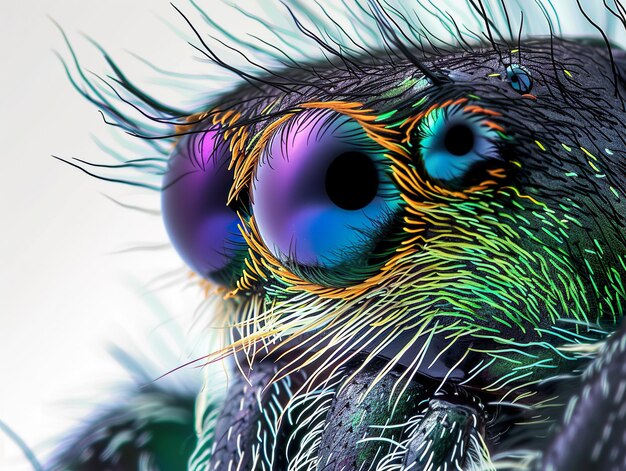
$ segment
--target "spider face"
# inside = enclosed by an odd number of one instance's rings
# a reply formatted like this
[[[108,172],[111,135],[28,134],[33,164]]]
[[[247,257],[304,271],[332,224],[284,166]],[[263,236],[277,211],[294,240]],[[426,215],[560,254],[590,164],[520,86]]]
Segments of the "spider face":
[[[623,331],[599,354],[579,401],[571,384],[622,318],[626,256],[626,170],[624,53],[604,42],[551,38],[496,42],[484,2],[468,2],[485,22],[485,42],[467,42],[459,30],[458,49],[412,43],[393,19],[402,14],[373,0],[362,10],[386,42],[377,50],[359,49],[346,54],[319,40],[332,58],[270,70],[256,76],[239,71],[246,84],[217,98],[199,112],[174,121],[176,138],[164,177],[161,196],[164,221],[173,244],[189,267],[222,297],[218,326],[223,328],[222,349],[211,353],[209,360],[226,359],[233,372],[226,399],[213,408],[210,394],[203,391],[198,444],[189,469],[339,470],[492,469],[500,458],[499,468],[541,466],[560,471],[566,441],[579,432],[568,421],[579,403],[585,418],[591,403],[622,381]],[[590,450],[604,445],[591,439],[570,447],[580,463],[595,460],[590,469],[607,469]],[[610,407],[597,407],[601,416],[585,437],[626,429],[626,425],[603,427],[615,415]],[[552,449],[546,443],[552,424],[564,414],[566,431],[556,435]],[[307,38],[318,38],[293,16],[296,26]],[[210,59],[233,71],[202,42]],[[618,371],[612,381],[599,371]],[[506,2],[501,3],[512,36]],[[622,459],[618,448],[609,459]]]
[[[614,323],[622,314],[615,306],[615,296],[621,296],[623,170],[620,165],[623,112],[611,78],[610,60],[600,50],[565,41],[550,45],[539,41],[525,43],[524,52],[510,52],[511,60],[523,63],[506,65],[492,49],[422,59],[447,80],[435,86],[408,61],[379,60],[358,65],[367,73],[356,75],[338,66],[317,67],[315,76],[300,75],[286,91],[278,93],[272,86],[242,87],[191,123],[175,154],[185,165],[183,176],[177,159],[171,167],[163,197],[166,221],[175,243],[191,262],[219,252],[221,259],[199,273],[214,281],[231,280],[228,287],[237,301],[233,316],[238,323],[255,326],[249,335],[266,342],[266,352],[298,346],[299,356],[288,367],[296,370],[307,355],[336,357],[322,368],[335,369],[347,352],[366,353],[425,376],[456,381],[513,398],[528,394],[529,385],[571,360],[556,347],[578,341],[576,322]],[[179,194],[188,195],[196,178],[220,193],[179,203]],[[193,249],[176,236],[178,219],[192,225]],[[246,342],[246,334],[236,333],[231,341]],[[198,216],[192,208],[202,204],[205,212]]]
[[[233,300],[231,341],[242,362],[274,364],[270,383],[287,376],[297,384],[295,396],[309,398],[312,387],[335,394],[334,408],[318,421],[326,424],[320,445],[310,446],[308,453],[338,465],[331,451],[338,443],[346,445],[371,431],[344,432],[343,424],[351,418],[337,404],[396,398],[395,404],[412,404],[443,389],[470,391],[475,403],[459,416],[474,420],[473,434],[490,437],[486,446],[491,452],[525,434],[510,426],[511,417],[490,406],[475,414],[477,403],[525,403],[534,407],[551,399],[554,391],[541,380],[577,368],[581,361],[570,346],[598,340],[590,324],[611,328],[622,316],[624,264],[624,165],[622,82],[612,73],[611,58],[601,50],[572,41],[526,41],[523,51],[508,51],[509,63],[491,49],[422,58],[424,66],[437,71],[438,82],[424,76],[411,61],[377,59],[358,65],[366,73],[357,75],[339,65],[316,67],[314,76],[301,75],[280,94],[272,86],[244,87],[224,98],[189,128],[201,134],[220,125],[221,145],[230,149],[230,172],[220,174],[231,190],[222,192],[222,205],[237,208],[240,232],[230,234],[241,242],[228,287]],[[349,466],[386,462],[371,445],[366,459],[347,454]],[[399,414],[397,407],[387,415],[384,424],[401,422],[417,412],[410,407]],[[429,411],[416,414],[424,421],[436,420],[440,413],[430,402]],[[392,436],[411,450],[404,432]],[[208,241],[224,249],[231,239]],[[551,413],[537,410],[537,415],[547,421]],[[162,194],[167,208],[169,189]],[[315,436],[315,425],[304,436]]]

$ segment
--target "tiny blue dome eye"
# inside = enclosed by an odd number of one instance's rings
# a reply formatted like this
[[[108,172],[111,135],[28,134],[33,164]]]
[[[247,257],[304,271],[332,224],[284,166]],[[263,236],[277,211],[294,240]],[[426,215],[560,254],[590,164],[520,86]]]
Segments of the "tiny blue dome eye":
[[[496,131],[485,124],[485,116],[479,113],[467,112],[462,106],[453,106],[445,108],[438,108],[429,113],[420,123],[418,130],[419,155],[425,171],[431,180],[448,183],[464,179],[476,163],[499,158],[499,152],[496,143],[499,137]]]
[[[240,221],[236,212],[227,205],[229,191],[233,181],[233,171],[229,169],[230,151],[220,132],[216,129],[194,133],[182,138],[170,158],[167,172],[164,178],[162,196],[162,211],[166,229],[174,247],[190,268],[199,275],[218,283],[231,286],[239,275],[239,271],[246,245],[238,227]]]
[[[524,67],[518,64],[511,64],[506,69],[507,79],[514,90],[521,94],[529,94],[533,87],[533,80],[529,71]]]
[[[332,110],[316,109],[304,111],[287,121],[275,131],[262,152],[251,194],[253,212],[259,233],[266,247],[281,263],[354,274],[367,272],[370,268],[372,253],[380,240],[385,227],[398,211],[401,199],[392,179],[390,166],[385,149],[369,137],[360,124],[355,120]]]

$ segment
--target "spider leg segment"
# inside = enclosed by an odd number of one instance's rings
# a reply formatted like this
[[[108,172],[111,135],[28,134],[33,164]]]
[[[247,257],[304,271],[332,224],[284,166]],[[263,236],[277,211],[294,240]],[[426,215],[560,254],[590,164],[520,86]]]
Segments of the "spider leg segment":
[[[603,470],[626,470],[626,323],[622,323],[621,328],[610,337],[601,348],[598,356],[587,368],[582,376],[578,393],[572,396],[566,409],[565,417],[561,426],[557,431],[544,455],[543,463],[538,468],[543,471],[580,470],[594,469]]]
[[[466,465],[475,458],[480,457],[485,427],[485,420],[482,408],[478,402],[474,405],[461,404],[452,396],[445,399],[433,399],[429,402],[427,410],[410,435],[403,464],[403,469],[412,470],[443,469],[466,469]]]

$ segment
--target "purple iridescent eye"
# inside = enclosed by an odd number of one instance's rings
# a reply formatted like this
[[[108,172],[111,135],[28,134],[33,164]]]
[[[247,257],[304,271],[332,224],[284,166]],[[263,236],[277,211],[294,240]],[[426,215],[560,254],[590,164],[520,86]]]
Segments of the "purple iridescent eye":
[[[386,150],[368,136],[360,124],[351,118],[331,110],[316,109],[304,111],[281,126],[270,139],[263,151],[252,190],[252,207],[259,233],[268,249],[281,261],[303,266],[338,269],[350,273],[363,273],[368,267],[374,250],[386,228],[397,212],[400,204],[399,193],[392,181]]]
[[[223,284],[231,284],[237,275],[237,267],[241,260],[241,255],[245,249],[245,242],[238,228],[239,218],[234,210],[227,206],[228,194],[233,181],[233,171],[229,170],[230,154],[227,144],[217,130],[209,130],[205,132],[191,134],[181,140],[170,158],[169,167],[164,179],[162,197],[162,210],[166,228],[172,243],[183,259],[193,271],[204,277]]]

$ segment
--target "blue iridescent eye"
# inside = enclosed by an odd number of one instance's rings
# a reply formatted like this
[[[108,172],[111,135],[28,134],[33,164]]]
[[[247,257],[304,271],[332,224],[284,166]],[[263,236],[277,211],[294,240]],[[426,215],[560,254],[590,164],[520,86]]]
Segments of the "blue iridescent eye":
[[[526,94],[530,93],[533,87],[533,80],[529,71],[524,67],[518,64],[511,64],[506,69],[507,79],[514,90],[521,94]]]
[[[227,205],[228,194],[233,181],[233,171],[229,170],[230,154],[227,144],[217,130],[209,130],[204,132],[191,134],[180,141],[170,159],[168,170],[164,179],[162,197],[162,212],[168,234],[175,248],[192,270],[203,277],[222,284],[231,285],[238,275],[238,270],[246,245],[238,226],[240,220],[236,212]]]
[[[499,151],[496,143],[499,137],[497,132],[485,124],[485,116],[477,113],[467,112],[459,105],[446,108],[438,108],[429,113],[420,123],[418,130],[419,155],[425,171],[430,179],[445,183],[449,183],[462,180],[467,177],[472,167],[478,163],[488,161],[499,158]]]
[[[302,112],[282,125],[269,140],[261,156],[252,190],[252,208],[258,230],[265,245],[279,261],[319,268],[339,268],[366,269],[373,251],[385,229],[400,207],[400,196],[391,178],[389,162],[384,148],[370,138],[358,122],[335,111],[317,109]]]

